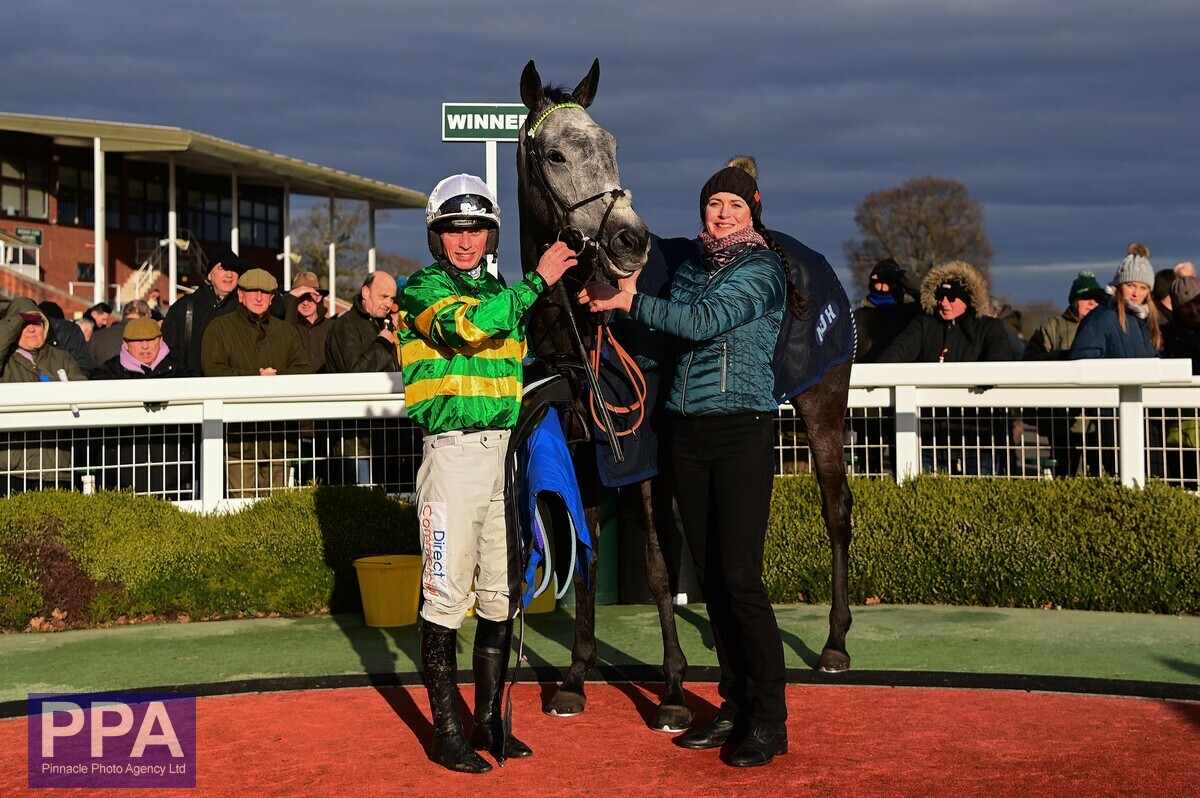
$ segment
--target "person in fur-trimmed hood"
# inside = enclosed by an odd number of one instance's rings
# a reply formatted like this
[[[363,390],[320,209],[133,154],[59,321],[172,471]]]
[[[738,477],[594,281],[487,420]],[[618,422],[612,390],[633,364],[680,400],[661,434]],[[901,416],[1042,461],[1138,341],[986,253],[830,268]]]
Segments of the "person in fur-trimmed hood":
[[[879,356],[878,362],[967,362],[1012,360],[1014,355],[1002,323],[983,314],[992,306],[987,282],[977,269],[964,261],[952,261],[934,267],[922,280],[920,294],[922,310],[913,320]]]

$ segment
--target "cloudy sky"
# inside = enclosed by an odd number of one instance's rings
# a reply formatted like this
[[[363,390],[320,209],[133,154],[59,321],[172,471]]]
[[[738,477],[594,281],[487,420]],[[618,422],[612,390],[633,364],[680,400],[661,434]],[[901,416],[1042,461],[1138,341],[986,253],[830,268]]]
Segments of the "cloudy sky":
[[[731,153],[752,153],[759,161],[766,222],[823,252],[845,274],[842,243],[856,234],[852,211],[867,193],[928,174],[959,180],[985,205],[996,293],[1020,300],[1062,297],[1075,271],[1087,266],[1107,280],[1132,240],[1147,243],[1157,269],[1200,257],[1200,4],[1192,0],[871,0],[708,3],[612,0],[606,3],[505,0],[414,3],[409,0],[206,0],[200,3],[39,0],[5,10],[4,111],[186,127],[426,192],[446,173],[484,170],[484,144],[440,142],[441,102],[519,102],[518,76],[531,58],[547,81],[575,86],[598,56],[602,75],[592,115],[619,138],[622,178],[651,229],[666,236],[691,235],[698,231],[696,192]],[[507,223],[500,253],[506,273],[516,267],[515,145],[500,144],[500,198]],[[427,260],[421,213],[401,211],[379,227],[380,248]]]

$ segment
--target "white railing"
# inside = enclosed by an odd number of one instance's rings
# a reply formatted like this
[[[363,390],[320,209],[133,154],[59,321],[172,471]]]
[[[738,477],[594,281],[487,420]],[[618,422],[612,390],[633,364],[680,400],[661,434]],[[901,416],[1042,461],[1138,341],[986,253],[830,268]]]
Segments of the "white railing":
[[[123,487],[172,499],[182,507],[207,512],[235,507],[271,492],[311,482],[373,484],[392,493],[411,492],[420,455],[420,435],[406,417],[399,373],[217,378],[0,385],[0,494],[31,487]],[[857,473],[903,479],[925,470],[1029,478],[1065,473],[1110,473],[1132,486],[1158,476],[1195,491],[1200,459],[1194,436],[1200,432],[1200,382],[1190,375],[1190,361],[1149,359],[1040,363],[858,365],[853,370],[846,452],[848,467]],[[808,455],[803,429],[789,407],[780,409],[778,450],[780,474],[807,469]]]

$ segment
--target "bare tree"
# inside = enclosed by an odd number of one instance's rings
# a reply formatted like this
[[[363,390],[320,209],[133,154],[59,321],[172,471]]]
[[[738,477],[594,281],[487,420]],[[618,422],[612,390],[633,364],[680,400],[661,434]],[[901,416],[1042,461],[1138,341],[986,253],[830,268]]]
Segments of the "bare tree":
[[[364,202],[335,200],[331,228],[329,208],[326,203],[316,203],[305,212],[292,219],[293,251],[301,257],[295,270],[311,271],[323,276],[328,274],[329,242],[336,241],[336,280],[338,297],[348,297],[357,293],[367,273],[368,263],[367,217],[368,205]],[[392,252],[377,252],[376,268],[398,277],[410,274],[425,264]]]
[[[864,285],[872,266],[880,260],[890,257],[908,271],[910,280],[916,283],[935,265],[952,260],[966,260],[988,278],[993,254],[985,229],[983,204],[970,197],[966,187],[958,181],[930,176],[908,180],[900,186],[870,193],[856,209],[855,219],[863,238],[844,242],[843,247],[856,285]]]

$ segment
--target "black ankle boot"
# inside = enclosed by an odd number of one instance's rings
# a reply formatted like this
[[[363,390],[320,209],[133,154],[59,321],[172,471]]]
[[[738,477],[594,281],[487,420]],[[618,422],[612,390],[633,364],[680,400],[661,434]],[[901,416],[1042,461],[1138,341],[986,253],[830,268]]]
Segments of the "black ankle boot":
[[[731,759],[730,764],[736,767],[755,767],[769,764],[776,755],[787,754],[788,746],[786,725],[782,723],[766,723],[757,721],[751,723],[750,730],[744,741],[738,746]]]
[[[524,758],[532,755],[532,749],[510,733],[506,734],[503,718],[502,701],[508,670],[508,660],[511,649],[513,621],[496,622],[478,618],[473,658],[475,694],[474,727],[469,741],[475,750],[487,750],[501,762],[506,758]]]
[[[457,703],[457,684],[456,631],[423,620],[421,644],[424,681],[428,692],[433,720],[434,734],[429,750],[431,760],[451,770],[469,773],[486,773],[493,767],[475,752],[467,742],[460,720]]]
[[[722,746],[737,733],[744,732],[744,723],[739,721],[738,712],[727,705],[723,705],[716,716],[704,727],[688,731],[675,739],[675,743],[682,747],[695,750],[711,749]]]

